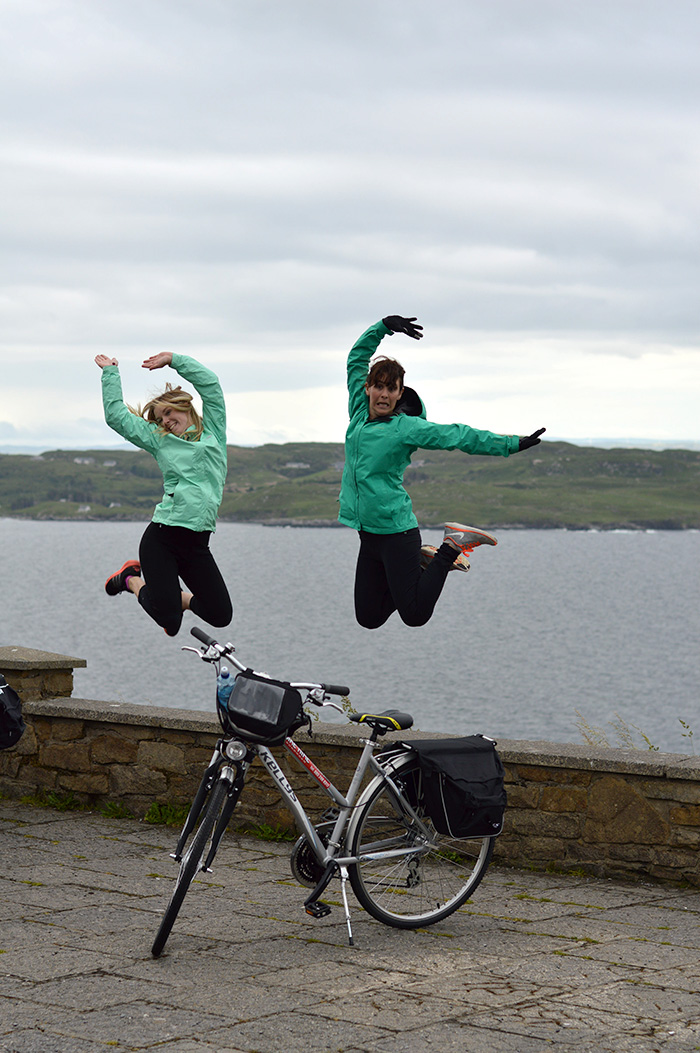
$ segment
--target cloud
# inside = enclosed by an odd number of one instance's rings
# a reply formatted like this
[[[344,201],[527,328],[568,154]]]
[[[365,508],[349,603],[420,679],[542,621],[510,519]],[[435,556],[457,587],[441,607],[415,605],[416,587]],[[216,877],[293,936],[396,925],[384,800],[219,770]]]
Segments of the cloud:
[[[420,0],[359,0],[349,7],[318,0],[198,0],[121,0],[5,0],[1,37],[0,89],[14,104],[2,114],[1,192],[9,204],[0,269],[1,368],[3,386],[18,385],[9,423],[25,428],[27,369],[52,382],[40,396],[64,422],[99,418],[98,380],[92,358],[99,350],[121,358],[129,391],[144,386],[137,365],[155,349],[181,350],[216,365],[232,398],[248,395],[248,413],[237,405],[242,437],[319,432],[327,404],[343,402],[343,360],[348,345],[369,323],[387,313],[419,314],[427,329],[422,354],[438,374],[448,365],[455,390],[470,383],[474,369],[491,371],[491,387],[530,389],[532,354],[537,355],[550,404],[571,406],[569,422],[593,415],[588,433],[611,435],[640,421],[626,394],[634,387],[620,360],[645,362],[648,347],[658,348],[659,388],[682,384],[648,419],[651,430],[700,434],[688,408],[698,392],[692,369],[698,353],[698,68],[694,44],[700,21],[697,5],[681,0],[668,7],[622,0],[587,8],[555,2],[448,0],[438,8]],[[611,402],[584,400],[591,364],[606,360]],[[557,370],[561,346],[569,347],[578,375]],[[460,347],[484,349],[479,365],[461,363]],[[308,418],[287,409],[300,401],[312,411]],[[39,431],[49,413],[33,415]]]

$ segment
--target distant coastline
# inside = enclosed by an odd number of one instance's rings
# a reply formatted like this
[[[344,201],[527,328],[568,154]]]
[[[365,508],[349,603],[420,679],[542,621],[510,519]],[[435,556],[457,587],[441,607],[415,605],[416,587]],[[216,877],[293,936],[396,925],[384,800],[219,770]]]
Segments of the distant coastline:
[[[700,451],[700,440],[660,439],[637,437],[596,437],[574,438],[563,436],[548,436],[544,442],[560,442],[584,448],[612,449],[669,450],[681,450]],[[133,450],[129,443],[123,442],[89,446],[72,444],[63,445],[59,442],[47,444],[0,444],[0,454],[12,455],[19,454],[37,456],[54,451],[82,453],[86,450],[107,452],[118,450]],[[246,449],[259,448],[259,444],[234,444]]]
[[[418,522],[427,530],[450,520],[476,523],[485,528],[597,530],[684,530],[700,528],[700,449],[603,448],[548,441],[530,452],[508,458],[467,456],[458,452],[417,450],[404,478]],[[162,494],[162,476],[153,458],[128,446],[82,450],[52,450],[39,455],[0,453],[0,517],[52,521],[148,521]],[[336,528],[337,500],[343,467],[342,443],[293,443],[252,447],[228,446],[229,467],[220,514],[222,522]]]

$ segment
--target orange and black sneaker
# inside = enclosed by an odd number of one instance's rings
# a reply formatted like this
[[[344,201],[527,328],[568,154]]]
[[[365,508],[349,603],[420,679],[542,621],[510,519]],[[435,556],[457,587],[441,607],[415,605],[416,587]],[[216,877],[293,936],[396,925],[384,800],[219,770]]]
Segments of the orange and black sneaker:
[[[136,560],[128,560],[117,572],[109,577],[105,583],[105,590],[108,595],[113,596],[128,590],[126,584],[126,579],[131,576],[140,575],[141,569],[140,563]]]
[[[498,544],[496,538],[482,530],[457,523],[446,523],[443,540],[451,543],[460,550],[465,557],[477,547],[484,544],[494,546]]]

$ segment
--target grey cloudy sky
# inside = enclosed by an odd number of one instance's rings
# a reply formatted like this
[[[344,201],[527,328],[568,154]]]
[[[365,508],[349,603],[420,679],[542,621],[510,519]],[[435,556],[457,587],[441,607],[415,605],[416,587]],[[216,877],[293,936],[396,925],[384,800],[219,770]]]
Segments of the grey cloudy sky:
[[[0,0],[0,162],[3,227],[0,269],[0,444],[92,445],[114,440],[102,420],[96,352],[118,356],[129,401],[142,400],[168,378],[139,369],[143,358],[162,348],[190,353],[218,370],[227,395],[231,443],[342,440],[345,423],[344,362],[348,347],[366,326],[387,313],[417,314],[427,333],[420,345],[397,336],[381,346],[406,364],[408,381],[422,393],[431,418],[521,434],[546,424],[549,436],[700,440],[700,357],[698,309],[700,6],[693,0],[441,0],[86,0]]]

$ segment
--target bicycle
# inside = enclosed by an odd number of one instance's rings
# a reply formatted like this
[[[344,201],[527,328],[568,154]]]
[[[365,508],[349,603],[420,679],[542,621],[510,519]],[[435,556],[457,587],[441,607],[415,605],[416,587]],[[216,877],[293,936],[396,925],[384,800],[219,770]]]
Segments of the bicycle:
[[[307,914],[315,918],[326,917],[332,909],[320,899],[332,879],[339,875],[349,943],[354,945],[347,891],[348,879],[359,904],[376,920],[398,928],[411,929],[437,923],[458,910],[478,887],[492,858],[494,836],[479,836],[460,839],[438,833],[421,804],[421,773],[417,757],[405,743],[377,751],[385,734],[410,729],[413,716],[392,709],[379,714],[351,713],[349,719],[370,729],[346,794],[342,794],[291,737],[294,731],[313,722],[303,707],[307,704],[344,711],[330,696],[348,696],[349,688],[330,684],[276,681],[241,664],[235,656],[233,644],[221,644],[196,627],[190,631],[204,647],[183,647],[214,667],[219,676],[224,658],[239,670],[234,686],[243,682],[236,708],[227,708],[217,699],[217,710],[223,731],[191,805],[172,857],[180,864],[176,884],[151,949],[154,958],[162,953],[189,887],[200,870],[208,873],[243,788],[249,767],[256,757],[261,761],[295,819],[300,836],[292,850],[290,861],[293,877],[312,890],[303,903]],[[282,743],[332,800],[331,807],[314,826],[269,748]],[[363,789],[366,774],[372,776]]]

